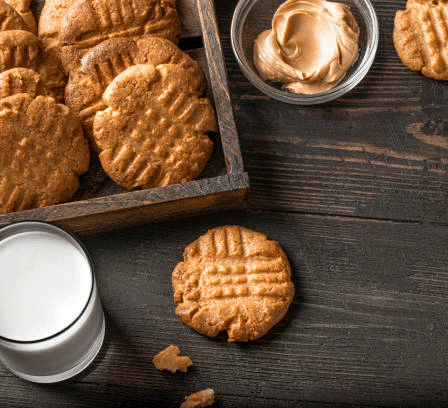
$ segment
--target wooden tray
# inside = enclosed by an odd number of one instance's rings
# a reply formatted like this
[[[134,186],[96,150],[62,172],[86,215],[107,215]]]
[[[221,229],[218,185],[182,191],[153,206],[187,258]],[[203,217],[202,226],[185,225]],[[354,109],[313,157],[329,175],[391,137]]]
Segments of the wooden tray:
[[[70,202],[43,208],[0,215],[0,225],[25,220],[39,220],[53,222],[78,233],[97,232],[149,222],[221,210],[241,207],[249,185],[247,173],[244,172],[242,158],[232,110],[225,68],[212,0],[178,0],[178,8],[183,27],[183,32],[179,46],[199,62],[207,76],[209,84],[209,96],[215,105],[219,127],[219,134],[210,135],[214,143],[214,154],[198,179],[191,182],[146,190],[128,191],[114,183],[104,172],[97,158],[92,156],[90,170],[80,178],[81,186],[76,195]],[[44,0],[32,0],[32,9],[37,19],[44,4]]]

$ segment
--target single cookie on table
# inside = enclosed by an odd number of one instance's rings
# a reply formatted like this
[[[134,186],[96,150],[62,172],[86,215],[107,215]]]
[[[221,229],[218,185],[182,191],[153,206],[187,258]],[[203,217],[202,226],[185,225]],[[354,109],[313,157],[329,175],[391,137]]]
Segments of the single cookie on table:
[[[42,49],[38,38],[30,32],[21,30],[0,31],[0,72],[19,67],[32,69],[40,74],[44,82],[55,94],[58,98],[62,98],[65,85],[65,78],[62,69],[55,58],[47,55]]]
[[[89,164],[89,150],[87,142],[83,136],[81,126],[77,117],[64,105],[57,103],[54,98],[46,96],[39,96],[35,98],[29,94],[17,94],[0,100],[0,213],[5,213],[47,206],[67,201],[72,197],[79,187],[78,176],[87,171]]]
[[[215,394],[213,389],[207,389],[192,394],[185,397],[185,401],[181,404],[180,408],[204,408],[213,404],[214,402]]]
[[[6,2],[8,1],[0,0],[0,31],[13,30],[28,30],[28,27],[26,23],[17,11],[10,5]]]
[[[181,29],[181,25],[177,13],[175,0],[78,0],[70,6],[62,19],[60,26],[60,36],[62,43],[62,63],[67,73],[78,67],[82,57],[86,52],[107,39],[119,37],[136,38],[143,36],[158,36],[177,42]]]
[[[38,37],[42,42],[44,50],[49,54],[57,57],[60,62],[61,60],[61,53],[62,41],[59,34],[61,21],[68,9],[76,0],[45,0],[45,2],[40,15],[38,25]]]
[[[104,91],[117,75],[133,65],[142,64],[150,64],[156,66],[167,63],[179,65],[188,72],[185,80],[191,81],[190,86],[197,93],[202,95],[206,90],[206,79],[198,63],[169,40],[158,37],[145,37],[137,40],[122,38],[118,38],[105,41],[91,50],[82,58],[79,68],[71,72],[65,91],[65,103],[80,117],[85,133],[93,150],[98,152],[98,148],[95,144],[93,138],[93,120],[97,111],[105,109],[106,105],[102,98]]]
[[[398,56],[406,67],[413,71],[420,71],[425,76],[439,80],[448,80],[448,31],[446,28],[448,25],[448,2],[439,0],[408,0],[405,10],[398,10],[395,16],[394,24],[393,39]]]
[[[34,97],[39,95],[48,96],[54,96],[53,92],[47,86],[43,81],[41,75],[31,69],[25,68],[14,68],[0,73],[0,99],[17,94],[24,93],[30,94]]]
[[[15,9],[22,18],[26,25],[28,31],[32,32],[33,34],[37,34],[37,24],[33,14],[31,11],[30,6],[31,0],[5,0],[9,5]],[[15,29],[21,29],[20,27]]]
[[[180,66],[173,64],[163,64],[156,67],[149,65],[136,65],[127,69],[117,76],[105,90],[103,98],[108,107],[104,110],[96,113],[94,120],[94,139],[101,151],[99,157],[104,170],[116,183],[128,189],[132,189],[136,187],[149,188],[190,181],[196,178],[202,171],[210,157],[213,144],[206,133],[218,130],[214,110],[209,100],[199,96],[188,78],[189,72]]]
[[[180,356],[180,351],[179,346],[171,345],[166,348],[157,354],[153,359],[153,363],[155,367],[159,370],[168,370],[172,373],[179,371],[186,373],[188,368],[192,365],[191,359],[187,356]]]
[[[174,294],[174,301],[177,305],[176,314],[185,324],[204,335],[214,337],[223,331],[227,332],[229,342],[254,340],[262,336],[272,327],[281,320],[286,313],[294,296],[295,290],[291,278],[291,269],[287,257],[277,241],[269,241],[265,235],[239,226],[223,226],[211,230],[186,247],[183,255],[184,261],[177,264],[172,274],[172,283]]]

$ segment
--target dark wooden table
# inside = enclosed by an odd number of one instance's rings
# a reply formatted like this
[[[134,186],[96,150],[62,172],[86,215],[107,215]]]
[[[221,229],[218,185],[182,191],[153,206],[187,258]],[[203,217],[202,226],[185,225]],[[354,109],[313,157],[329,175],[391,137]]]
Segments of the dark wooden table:
[[[216,407],[302,407],[306,408],[357,407],[448,407],[448,202],[448,85],[408,71],[400,62],[391,43],[394,11],[405,6],[405,0],[374,1],[380,24],[381,41],[375,63],[364,81],[351,93],[336,102],[316,107],[296,107],[269,100],[249,85],[236,64],[230,47],[229,30],[235,0],[215,1],[241,145],[251,185],[246,209],[80,237],[93,257],[99,288],[107,318],[107,339],[98,359],[85,373],[59,385],[37,385],[20,380],[0,366],[0,407],[178,407],[186,394],[210,387],[216,389]],[[170,281],[172,268],[181,258],[183,248],[208,229],[222,224],[238,224],[263,232],[283,245],[292,265],[297,294],[286,317],[263,338],[248,344],[228,344],[223,337],[209,340],[185,326],[175,315]],[[150,361],[159,350],[174,342],[195,362],[189,373],[174,375],[156,370]]]

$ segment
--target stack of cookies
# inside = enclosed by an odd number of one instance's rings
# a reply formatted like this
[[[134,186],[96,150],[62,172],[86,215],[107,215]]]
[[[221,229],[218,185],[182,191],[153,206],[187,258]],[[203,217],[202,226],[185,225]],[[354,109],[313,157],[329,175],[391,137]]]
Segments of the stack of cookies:
[[[65,102],[79,117],[92,151],[97,154],[106,173],[118,184],[128,189],[156,187],[193,180],[200,174],[211,155],[212,143],[206,133],[218,130],[211,102],[203,96],[206,90],[206,79],[198,64],[176,46],[182,28],[176,8],[175,0],[47,0],[43,9],[39,23],[39,35],[47,52],[59,59],[68,77],[68,82],[65,91]]]
[[[69,200],[79,187],[78,176],[87,171],[91,152],[98,155],[105,172],[118,184],[128,189],[157,187],[194,180],[201,172],[212,154],[212,143],[206,133],[218,131],[215,114],[209,99],[205,98],[206,80],[199,64],[176,46],[181,28],[174,0],[46,0],[39,21],[37,38],[35,21],[29,8],[31,0],[0,0],[0,127],[2,148],[0,154],[0,213],[36,208]]]
[[[190,181],[199,175],[211,155],[212,143],[206,133],[217,129],[214,111],[208,99],[201,97],[206,89],[205,77],[199,65],[169,40],[159,37],[142,37],[137,39],[125,38],[112,38],[89,50],[83,57],[78,68],[71,71],[65,94],[66,102],[79,116],[93,151],[98,152],[101,163],[105,171],[116,183],[129,189],[137,187],[147,188]]]
[[[0,172],[0,213],[22,210],[55,204],[70,199],[79,187],[78,176],[88,170],[90,157],[89,149],[78,118],[67,106],[58,103],[63,97],[65,82],[63,70],[56,58],[46,53],[36,35],[36,23],[29,7],[30,1],[16,0],[5,1],[0,0]]]

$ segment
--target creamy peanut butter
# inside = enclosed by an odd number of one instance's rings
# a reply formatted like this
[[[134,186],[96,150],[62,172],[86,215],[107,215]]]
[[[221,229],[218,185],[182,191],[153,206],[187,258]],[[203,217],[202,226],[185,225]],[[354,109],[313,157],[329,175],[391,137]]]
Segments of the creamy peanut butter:
[[[254,51],[254,61],[256,66],[263,78],[277,82],[282,82],[288,90],[301,94],[313,94],[323,92],[336,86],[342,79],[358,57],[359,51],[358,43],[359,37],[359,27],[348,6],[340,3],[331,2],[324,0],[288,0],[279,7],[273,16],[272,29],[265,31],[259,35],[255,42]]]

